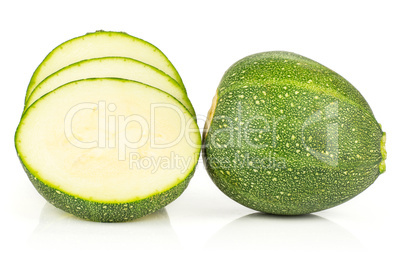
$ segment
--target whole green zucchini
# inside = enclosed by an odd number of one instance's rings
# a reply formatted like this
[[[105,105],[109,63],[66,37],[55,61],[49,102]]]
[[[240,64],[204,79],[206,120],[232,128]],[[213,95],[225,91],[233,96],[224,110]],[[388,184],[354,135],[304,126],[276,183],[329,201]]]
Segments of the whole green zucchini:
[[[274,51],[255,54],[242,59],[230,67],[222,78],[207,119],[203,140],[204,145],[203,152],[204,162],[210,176],[219,189],[234,200],[250,208],[271,214],[288,215],[304,214],[322,210],[338,205],[354,197],[370,186],[385,169],[385,136],[370,107],[358,90],[337,73],[314,61],[294,53]]]

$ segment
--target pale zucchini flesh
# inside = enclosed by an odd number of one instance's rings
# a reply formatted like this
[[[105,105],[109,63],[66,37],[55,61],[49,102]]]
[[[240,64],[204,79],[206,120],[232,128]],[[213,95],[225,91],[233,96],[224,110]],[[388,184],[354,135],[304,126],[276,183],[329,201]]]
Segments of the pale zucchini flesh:
[[[59,70],[45,78],[42,82],[37,85],[28,98],[25,105],[25,110],[40,97],[64,84],[77,80],[92,78],[113,77],[134,80],[157,88],[170,94],[181,102],[190,112],[194,116],[195,112],[185,92],[176,81],[166,74],[158,69],[152,66],[130,58],[120,57],[105,57],[86,60],[74,63]]]

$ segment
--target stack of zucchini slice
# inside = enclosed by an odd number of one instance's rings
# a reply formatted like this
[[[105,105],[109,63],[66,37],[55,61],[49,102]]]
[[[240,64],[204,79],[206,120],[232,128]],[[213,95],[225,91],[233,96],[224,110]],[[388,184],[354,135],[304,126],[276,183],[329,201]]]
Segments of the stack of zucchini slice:
[[[16,132],[15,141],[17,152],[25,171],[38,192],[56,207],[82,218],[94,221],[111,222],[126,221],[141,217],[162,208],[179,196],[187,186],[193,174],[199,158],[201,139],[194,112],[181,78],[173,65],[161,51],[150,43],[121,32],[99,31],[72,39],[60,45],[50,52],[33,74],[26,93],[24,111]]]

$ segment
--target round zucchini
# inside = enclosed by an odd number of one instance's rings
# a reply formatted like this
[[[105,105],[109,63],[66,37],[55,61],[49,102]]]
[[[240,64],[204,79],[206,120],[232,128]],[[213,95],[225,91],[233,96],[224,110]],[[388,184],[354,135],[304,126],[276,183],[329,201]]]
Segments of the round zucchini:
[[[255,54],[238,61],[226,71],[220,83],[206,122],[203,140],[203,153],[204,163],[211,178],[221,191],[237,202],[255,210],[277,215],[296,215],[309,213],[333,207],[354,197],[370,186],[381,173],[385,171],[385,135],[364,98],[349,82],[335,72],[312,60],[290,52],[275,51]]]

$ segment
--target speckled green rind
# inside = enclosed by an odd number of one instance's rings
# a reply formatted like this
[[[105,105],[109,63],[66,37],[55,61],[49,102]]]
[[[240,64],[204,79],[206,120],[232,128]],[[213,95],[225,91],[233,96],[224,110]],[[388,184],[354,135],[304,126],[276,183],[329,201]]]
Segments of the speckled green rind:
[[[317,62],[305,57],[291,52],[279,51],[273,51],[254,54],[246,57],[233,64],[225,73],[218,88],[218,96],[232,89],[250,86],[263,86],[267,84],[272,84],[294,82],[305,84],[311,87],[318,87],[321,91],[335,96],[341,99],[346,99],[353,102],[358,105],[363,109],[372,114],[371,108],[357,89],[340,75]]]
[[[52,188],[33,175],[31,173],[25,166],[22,161],[20,161],[31,182],[40,194],[50,203],[56,207],[83,219],[99,222],[121,222],[133,220],[154,212],[166,206],[180,196],[187,187],[191,178],[195,171],[195,167],[185,180],[184,180],[175,186],[161,193],[151,196],[147,198],[131,202],[123,203],[104,203],[91,201],[78,198],[59,190]]]
[[[320,81],[312,84],[295,76],[291,79],[272,74],[269,80],[244,83],[241,72],[226,73],[218,89],[216,108],[212,115],[208,131],[203,140],[203,153],[204,163],[211,178],[221,191],[237,202],[253,209],[268,213],[282,215],[294,215],[305,214],[333,207],[354,197],[370,186],[385,168],[380,167],[384,164],[385,136],[369,108],[365,108],[364,99],[358,99],[356,92],[349,97],[336,93],[334,88],[328,90]],[[269,73],[260,62],[254,60],[237,69],[247,71],[247,66],[254,70],[254,76]],[[320,77],[316,75],[314,80],[318,81]],[[233,79],[238,73],[238,80]],[[274,72],[280,74],[281,69]],[[260,64],[258,69],[253,68]]]

